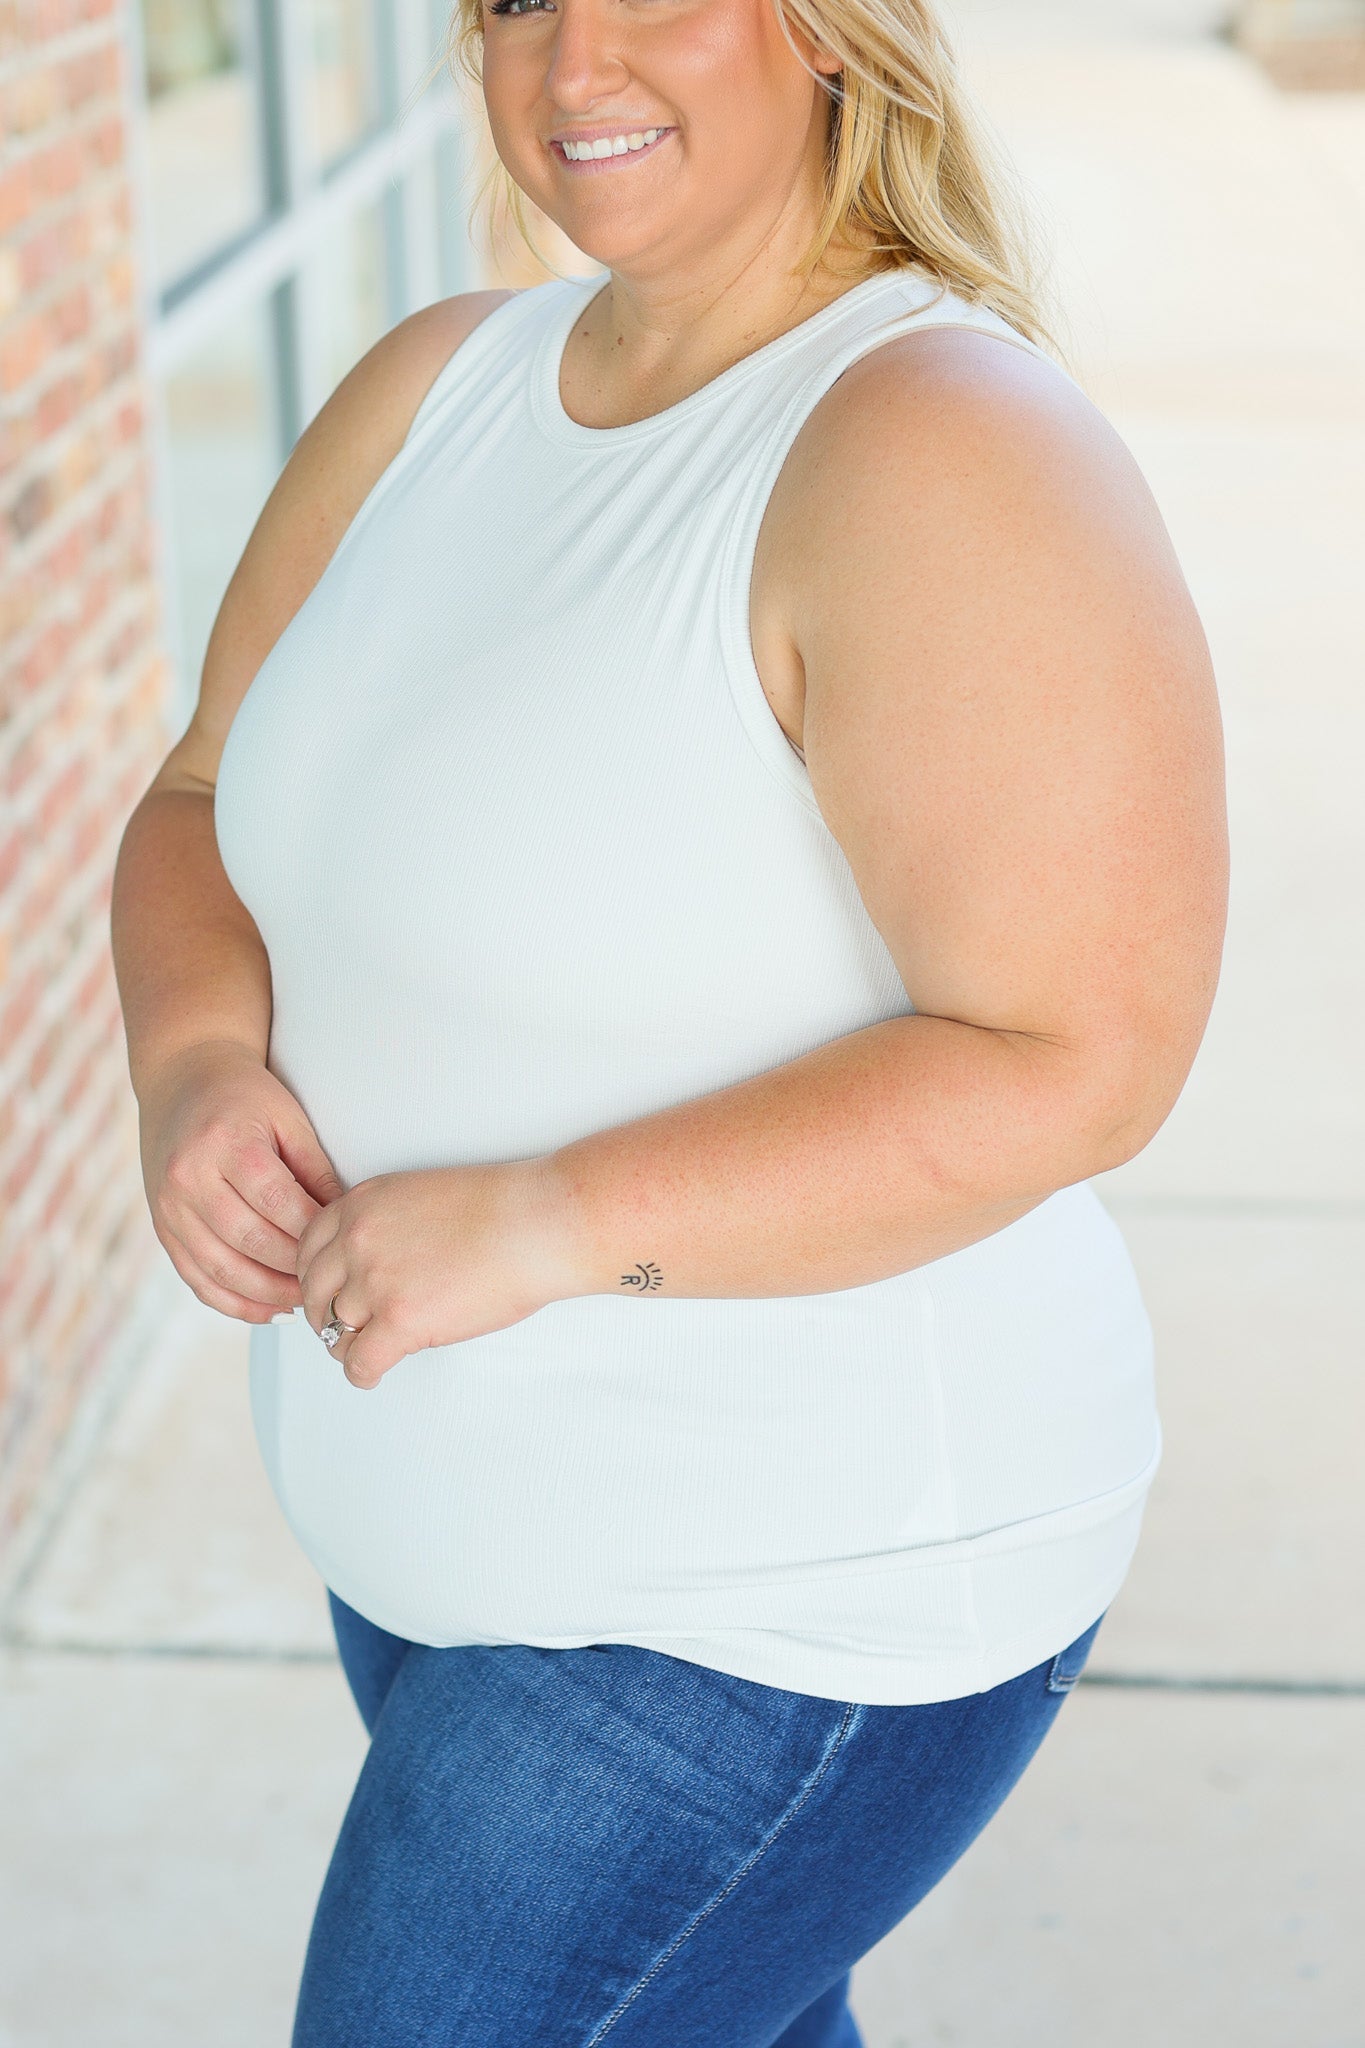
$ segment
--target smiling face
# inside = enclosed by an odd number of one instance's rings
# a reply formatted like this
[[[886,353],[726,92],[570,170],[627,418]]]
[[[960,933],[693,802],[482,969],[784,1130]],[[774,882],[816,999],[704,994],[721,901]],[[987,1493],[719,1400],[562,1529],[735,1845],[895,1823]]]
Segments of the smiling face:
[[[800,247],[819,216],[828,97],[785,39],[772,0],[485,0],[482,75],[490,128],[499,155],[518,186],[590,258],[625,275],[706,272],[728,257],[741,263],[785,226]],[[838,63],[791,27],[792,40],[815,68],[833,74]]]

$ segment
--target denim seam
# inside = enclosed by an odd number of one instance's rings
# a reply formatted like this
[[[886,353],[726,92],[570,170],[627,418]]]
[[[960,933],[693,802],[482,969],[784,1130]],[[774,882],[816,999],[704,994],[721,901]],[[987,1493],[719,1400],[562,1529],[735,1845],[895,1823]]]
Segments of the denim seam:
[[[594,2048],[663,1967],[676,1954],[705,1918],[715,1910],[754,1867],[812,1794],[829,1769],[851,1730],[865,1709],[859,1702],[846,1703],[842,1719],[813,1773],[773,1827],[726,1883],[691,1919],[588,2039],[585,2048]]]

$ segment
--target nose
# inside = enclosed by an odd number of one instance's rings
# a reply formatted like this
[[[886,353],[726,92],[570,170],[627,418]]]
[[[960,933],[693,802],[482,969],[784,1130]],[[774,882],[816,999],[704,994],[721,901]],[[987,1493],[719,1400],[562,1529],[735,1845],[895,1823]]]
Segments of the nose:
[[[586,114],[597,100],[618,93],[631,75],[620,49],[621,29],[612,18],[620,11],[604,0],[559,0],[558,18],[544,86],[545,95],[569,115]]]

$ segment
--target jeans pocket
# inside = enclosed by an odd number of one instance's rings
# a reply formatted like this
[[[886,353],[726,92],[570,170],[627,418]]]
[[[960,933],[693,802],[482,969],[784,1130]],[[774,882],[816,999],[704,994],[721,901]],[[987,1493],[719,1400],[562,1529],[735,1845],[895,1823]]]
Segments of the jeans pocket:
[[[1065,1693],[1073,1689],[1088,1658],[1093,1641],[1104,1616],[1104,1612],[1073,1642],[1054,1656],[1049,1666],[1046,1684],[1048,1692]]]

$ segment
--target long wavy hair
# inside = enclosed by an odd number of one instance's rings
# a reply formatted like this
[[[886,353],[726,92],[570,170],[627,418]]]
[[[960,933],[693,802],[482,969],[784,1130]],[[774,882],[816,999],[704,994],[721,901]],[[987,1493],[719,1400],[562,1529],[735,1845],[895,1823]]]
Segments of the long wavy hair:
[[[1061,359],[1066,353],[1055,332],[1036,220],[1020,182],[962,90],[953,53],[931,0],[770,0],[795,56],[790,24],[838,58],[843,70],[833,77],[811,71],[830,100],[822,217],[798,268],[808,279],[834,241],[862,253],[859,274],[916,265],[958,295],[996,311],[1018,331]],[[455,0],[437,67],[460,73],[482,94],[483,0]],[[554,274],[556,268],[537,247],[525,211],[525,196],[495,155],[471,205],[470,220],[488,198],[492,217],[505,212],[537,261]]]

